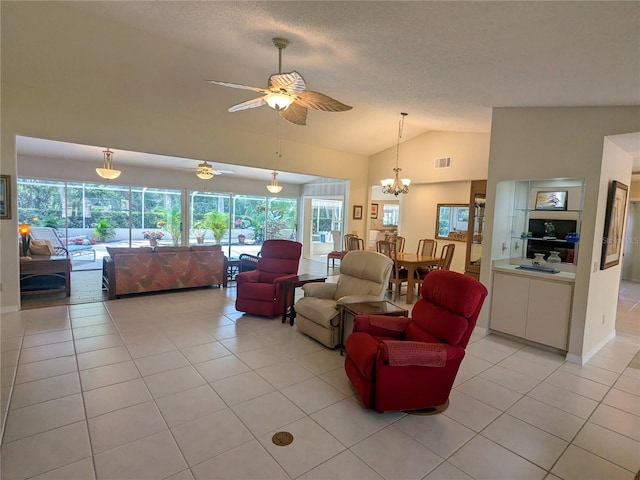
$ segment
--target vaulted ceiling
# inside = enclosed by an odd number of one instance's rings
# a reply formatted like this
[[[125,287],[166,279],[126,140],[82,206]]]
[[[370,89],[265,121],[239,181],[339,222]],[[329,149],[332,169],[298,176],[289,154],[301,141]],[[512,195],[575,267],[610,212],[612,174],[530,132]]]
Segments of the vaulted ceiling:
[[[229,114],[226,108],[256,96],[254,92],[231,89],[204,82],[211,79],[264,87],[270,74],[278,72],[278,55],[271,38],[284,37],[291,41],[283,53],[283,71],[297,70],[304,76],[309,89],[324,93],[354,107],[340,114],[310,110],[305,127],[287,124],[280,130],[284,139],[364,155],[374,154],[395,144],[399,112],[407,112],[404,139],[435,130],[489,133],[492,107],[640,105],[640,2],[321,2],[191,2],[1,2],[2,81],[133,105],[264,135],[276,135],[276,113],[267,106]]]

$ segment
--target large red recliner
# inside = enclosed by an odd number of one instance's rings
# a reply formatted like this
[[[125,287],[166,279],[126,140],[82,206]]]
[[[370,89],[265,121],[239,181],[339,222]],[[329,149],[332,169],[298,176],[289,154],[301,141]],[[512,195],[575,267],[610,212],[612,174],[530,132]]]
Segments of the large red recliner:
[[[425,277],[421,290],[421,297],[413,308],[411,318],[368,315],[356,316],[352,334],[346,340],[345,371],[365,407],[378,411],[417,410],[432,409],[436,412],[442,412],[448,405],[448,397],[487,292],[486,288],[477,280],[456,272],[435,270]]]
[[[297,275],[302,248],[302,244],[294,241],[277,239],[275,240],[267,240],[263,243],[260,257],[255,270],[240,273],[236,276],[237,294],[235,306],[236,310],[266,317],[273,317],[282,313],[283,305],[281,280],[293,277]]]

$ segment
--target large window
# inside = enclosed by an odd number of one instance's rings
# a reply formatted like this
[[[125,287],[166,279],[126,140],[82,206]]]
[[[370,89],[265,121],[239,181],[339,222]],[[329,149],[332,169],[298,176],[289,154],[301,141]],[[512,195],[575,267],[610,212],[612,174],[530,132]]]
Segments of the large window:
[[[178,190],[91,183],[77,183],[18,178],[18,216],[20,222],[55,228],[63,239],[93,243],[99,251],[102,244],[126,246],[147,246],[155,239],[160,245],[221,244],[227,256],[236,258],[242,253],[258,253],[264,240],[274,238],[297,239],[298,199],[274,197],[224,194],[191,190],[187,195]],[[183,221],[182,212],[188,212],[188,222]]]

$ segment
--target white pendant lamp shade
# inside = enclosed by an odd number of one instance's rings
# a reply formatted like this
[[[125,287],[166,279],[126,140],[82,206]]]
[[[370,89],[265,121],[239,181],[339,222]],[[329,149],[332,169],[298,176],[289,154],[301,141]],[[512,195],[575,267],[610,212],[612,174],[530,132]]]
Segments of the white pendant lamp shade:
[[[196,173],[197,177],[202,178],[200,179],[206,180],[211,179],[216,173],[216,171],[208,162],[204,161],[197,166]]]
[[[294,99],[292,96],[282,93],[273,93],[268,95],[265,99],[268,105],[272,108],[278,111],[287,109],[291,103],[293,103]]]
[[[103,151],[104,157],[104,164],[103,168],[96,168],[96,171],[99,176],[105,179],[111,180],[116,178],[120,176],[121,171],[113,168],[112,163],[113,152],[108,149]]]
[[[283,188],[283,187],[278,184],[277,177],[278,173],[274,170],[272,173],[272,180],[271,184],[267,185],[266,187],[269,192],[273,194],[276,194],[281,192]]]
[[[399,173],[401,170],[398,165],[399,161],[399,157],[400,141],[402,134],[404,124],[404,120],[408,113],[401,113],[401,117],[399,125],[396,154],[396,165],[394,169],[394,177],[381,180],[382,192],[386,194],[391,194],[395,196],[408,193],[411,180],[407,178],[399,179]]]

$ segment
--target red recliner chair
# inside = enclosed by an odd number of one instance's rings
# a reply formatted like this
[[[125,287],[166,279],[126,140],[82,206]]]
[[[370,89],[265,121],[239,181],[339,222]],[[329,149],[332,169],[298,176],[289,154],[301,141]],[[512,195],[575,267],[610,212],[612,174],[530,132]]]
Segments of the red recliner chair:
[[[486,288],[477,280],[456,272],[436,270],[427,275],[422,285],[420,298],[413,308],[411,318],[361,315],[356,317],[352,334],[347,338],[345,346],[346,353],[345,366],[346,373],[364,405],[377,411],[426,410],[430,413],[439,413],[447,408],[449,394],[487,292]]]
[[[302,249],[302,243],[286,240],[266,240],[263,244],[256,270],[239,273],[236,277],[237,293],[235,306],[236,310],[261,316],[272,317],[282,314],[283,304],[281,281],[285,278],[296,277]]]

